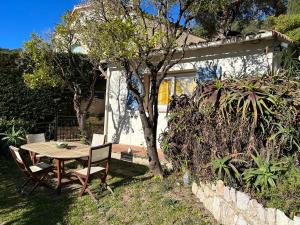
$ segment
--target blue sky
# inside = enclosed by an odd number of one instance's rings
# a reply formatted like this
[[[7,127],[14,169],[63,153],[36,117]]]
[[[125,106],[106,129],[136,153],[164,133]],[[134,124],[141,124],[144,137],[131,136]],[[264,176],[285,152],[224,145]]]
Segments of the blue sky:
[[[80,3],[81,0],[16,0],[7,0],[5,1],[1,1],[0,26],[0,48],[10,48],[10,49],[22,47],[22,42],[29,40],[31,32],[35,32],[41,34],[45,33],[54,27],[58,23],[60,22],[60,17],[68,10],[72,10],[73,6]]]

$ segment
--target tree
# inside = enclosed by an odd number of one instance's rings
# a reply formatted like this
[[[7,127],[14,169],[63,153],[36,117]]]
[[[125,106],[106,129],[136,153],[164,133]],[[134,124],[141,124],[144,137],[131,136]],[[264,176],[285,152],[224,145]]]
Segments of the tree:
[[[289,0],[288,3],[288,13],[277,17],[275,16],[270,16],[268,19],[269,24],[271,24],[273,29],[285,34],[294,41],[298,46],[300,43],[300,1],[298,0]]]
[[[274,29],[286,35],[298,44],[300,43],[300,13],[296,14],[288,15],[290,14],[285,15],[281,15],[278,17],[269,17],[268,20],[270,24],[272,24],[273,29]]]
[[[54,31],[50,36],[49,40],[46,40],[34,34],[28,42],[24,43],[23,50],[23,59],[28,61],[28,66],[26,71],[24,74],[24,79],[27,85],[32,88],[43,88],[44,86],[61,87],[67,87],[73,94],[73,103],[81,133],[84,135],[86,134],[86,129],[85,125],[87,114],[93,100],[96,79],[99,73],[95,64],[92,64],[90,60],[85,55],[72,52],[73,47],[77,44],[78,40],[77,27],[77,20],[75,15],[71,15],[71,13],[67,13],[63,18],[63,22],[61,24],[57,25]]]
[[[135,0],[132,6],[129,1],[115,0],[93,0],[89,2],[91,10],[88,17],[86,17],[81,28],[83,45],[87,46],[89,57],[93,60],[99,61],[106,59],[108,63],[118,66],[124,71],[127,87],[134,97],[138,104],[138,109],[144,133],[144,136],[147,147],[150,167],[155,174],[163,175],[163,171],[158,157],[156,140],[157,138],[158,108],[158,93],[161,84],[170,69],[179,62],[183,58],[186,45],[189,35],[189,26],[193,17],[188,11],[197,7],[195,1],[189,0],[182,1],[150,0]],[[143,82],[146,71],[149,75],[149,86]],[[145,12],[153,12],[152,15]]]
[[[288,13],[289,15],[298,14],[300,13],[300,1],[298,0],[289,0],[288,3]]]
[[[215,1],[206,0],[200,1],[201,7],[200,5],[201,10],[199,10],[196,17],[198,24],[202,30],[202,34],[209,38],[223,38],[232,34],[233,25],[239,29],[239,31],[243,30],[248,24],[254,20],[264,20],[266,16],[271,15],[278,16],[286,11],[286,0],[268,0],[264,1],[258,0],[217,0]]]

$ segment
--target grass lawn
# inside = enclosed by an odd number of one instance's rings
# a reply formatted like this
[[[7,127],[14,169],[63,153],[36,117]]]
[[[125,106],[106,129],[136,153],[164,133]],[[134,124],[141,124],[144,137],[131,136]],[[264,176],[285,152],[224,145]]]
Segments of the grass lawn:
[[[58,195],[53,191],[46,189],[39,188],[32,195],[28,197],[23,196],[16,192],[16,186],[23,182],[23,175],[18,169],[14,162],[0,157],[0,225],[6,224],[39,224],[37,225],[54,224],[134,224],[142,225],[151,224],[186,224],[190,225],[197,224],[217,224],[207,212],[203,208],[201,204],[195,201],[191,193],[190,187],[186,188],[176,182],[175,174],[163,180],[156,177],[152,177],[148,171],[147,167],[116,160],[112,161],[112,171],[108,181],[114,192],[114,196],[107,191],[101,191],[97,188],[99,183],[96,181],[92,182],[92,191],[97,194],[100,200],[98,204],[94,203],[87,194],[81,198],[78,197],[78,190],[65,189],[62,194]]]

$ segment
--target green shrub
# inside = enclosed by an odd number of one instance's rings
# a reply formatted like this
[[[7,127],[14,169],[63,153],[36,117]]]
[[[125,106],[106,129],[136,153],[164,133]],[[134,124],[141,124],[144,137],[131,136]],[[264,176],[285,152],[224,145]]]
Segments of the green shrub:
[[[12,51],[0,49],[0,80],[1,78],[0,87],[0,118],[10,120],[16,118],[31,122],[33,123],[47,121],[52,121],[54,118],[56,105],[55,107],[54,99],[58,97],[62,99],[62,102],[72,102],[71,96],[59,89],[51,88],[45,88],[38,90],[32,90],[27,87],[23,79],[23,74],[25,66],[23,61],[20,60],[20,54],[18,50]]]
[[[8,130],[4,133],[0,133],[0,135],[2,135],[3,136],[2,141],[6,142],[7,145],[12,145],[18,147],[19,147],[19,145],[25,142],[25,130],[21,128],[16,130],[14,126],[12,126],[12,128]]]
[[[256,197],[262,201],[266,207],[273,208],[277,208],[283,211],[293,219],[294,215],[300,213],[300,169],[295,164],[291,164],[290,168],[287,170],[285,174],[279,177],[275,187],[270,188],[270,190],[265,191],[256,193]]]
[[[169,113],[168,128],[162,134],[160,138],[161,145],[167,158],[172,161],[174,168],[180,169],[185,160],[188,160],[188,164],[191,170],[206,178],[211,179],[210,175],[213,175],[212,160],[234,155],[242,155],[245,161],[252,162],[251,154],[253,154],[257,149],[262,157],[266,157],[267,152],[271,152],[275,158],[279,158],[285,155],[292,155],[299,150],[300,133],[299,124],[300,113],[299,109],[300,103],[300,81],[291,79],[285,79],[285,77],[272,76],[258,77],[246,77],[240,80],[235,79],[220,81],[212,81],[206,82],[198,86],[192,98],[185,95],[173,99],[169,106]]]
[[[15,136],[15,135],[11,133],[13,127],[14,131],[18,131],[21,130],[24,134],[26,131],[30,131],[31,127],[31,125],[30,123],[20,119],[16,119],[8,120],[0,118],[0,154],[5,155],[9,154],[8,153],[8,145],[14,143],[8,143],[7,140],[2,140],[2,138],[11,136],[11,141]]]
[[[244,163],[244,161],[233,158],[229,156],[225,156],[225,157],[218,159],[213,160],[212,162],[213,168],[217,177],[217,178],[222,180],[226,183],[234,181],[239,182],[241,181],[241,175],[237,168],[235,164],[238,163]]]
[[[276,187],[276,183],[282,173],[286,171],[286,162],[282,161],[277,162],[279,161],[272,160],[269,156],[266,158],[262,158],[260,155],[256,156],[252,155],[252,159],[253,159],[255,165],[252,166],[244,171],[243,176],[244,179],[247,187],[251,187],[254,188],[259,191],[263,191],[267,190],[271,187]]]
[[[276,17],[272,16],[268,18],[270,24],[273,24],[273,29],[285,34],[294,41],[299,43],[300,39],[300,13],[294,13],[296,14],[286,15],[281,15],[278,17]]]

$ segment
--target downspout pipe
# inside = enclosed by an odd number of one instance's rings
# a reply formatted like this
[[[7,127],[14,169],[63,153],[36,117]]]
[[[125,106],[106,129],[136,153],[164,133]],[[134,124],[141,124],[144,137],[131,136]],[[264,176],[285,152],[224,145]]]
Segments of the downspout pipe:
[[[106,84],[105,101],[105,106],[104,123],[104,134],[106,138],[106,142],[107,141],[108,129],[108,124],[109,104],[109,100],[110,82],[110,70],[108,67],[106,71],[105,71],[100,64],[99,69],[101,72],[105,77],[107,81]]]

